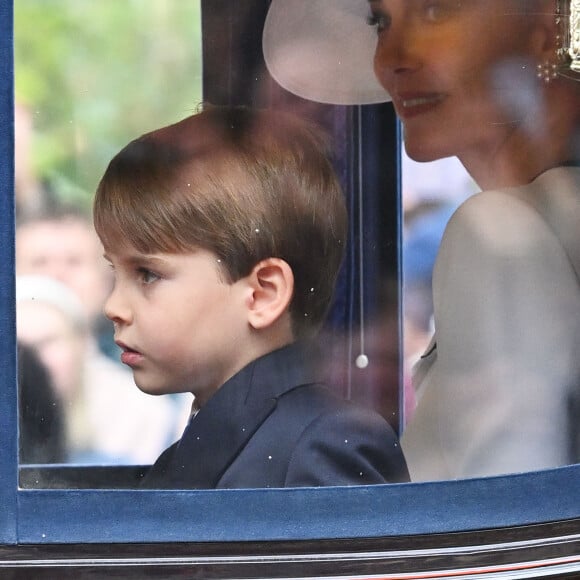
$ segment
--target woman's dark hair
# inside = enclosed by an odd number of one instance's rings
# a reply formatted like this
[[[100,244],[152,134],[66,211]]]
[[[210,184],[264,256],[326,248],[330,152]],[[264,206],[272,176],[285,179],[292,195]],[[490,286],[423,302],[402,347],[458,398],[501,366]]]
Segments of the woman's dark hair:
[[[33,348],[22,344],[18,344],[19,421],[19,452],[20,464],[63,463],[66,459],[66,452],[64,422],[64,418],[61,404],[54,390],[49,374]]]

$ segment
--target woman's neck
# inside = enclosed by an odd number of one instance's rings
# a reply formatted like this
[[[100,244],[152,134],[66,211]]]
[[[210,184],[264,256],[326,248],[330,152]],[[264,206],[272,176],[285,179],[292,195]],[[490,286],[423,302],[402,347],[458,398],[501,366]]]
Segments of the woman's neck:
[[[481,189],[494,189],[524,185],[531,182],[546,170],[566,163],[575,157],[572,144],[580,126],[580,93],[575,86],[574,90],[567,92],[555,90],[550,91],[551,100],[547,104],[545,117],[543,121],[536,119],[528,126],[520,124],[504,134],[503,139],[492,146],[475,148],[457,156]]]
[[[476,183],[484,190],[521,186],[532,182],[536,177],[548,169],[559,164],[560,160],[564,161],[565,156],[555,154],[555,151],[547,146],[543,152],[523,139],[510,139],[511,143],[503,143],[499,149],[484,154],[477,152],[472,155],[460,155],[459,158]]]

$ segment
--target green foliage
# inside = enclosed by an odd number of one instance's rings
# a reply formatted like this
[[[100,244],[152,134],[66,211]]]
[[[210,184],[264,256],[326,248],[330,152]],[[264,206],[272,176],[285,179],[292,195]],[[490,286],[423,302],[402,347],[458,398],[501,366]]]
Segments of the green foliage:
[[[199,0],[15,0],[15,71],[16,99],[32,112],[34,132],[30,161],[39,179],[50,183],[58,196],[90,198],[110,158],[130,140],[148,131],[181,119],[194,111],[202,97],[202,67],[200,5]]]

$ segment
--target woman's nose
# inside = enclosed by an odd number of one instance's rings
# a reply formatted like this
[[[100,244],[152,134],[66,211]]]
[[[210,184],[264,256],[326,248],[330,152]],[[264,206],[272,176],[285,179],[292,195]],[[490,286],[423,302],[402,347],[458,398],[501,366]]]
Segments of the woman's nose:
[[[388,83],[390,76],[414,70],[420,66],[420,57],[419,40],[416,33],[411,26],[404,23],[392,24],[389,30],[385,33],[379,36],[374,57],[374,69],[378,80],[383,84]],[[384,87],[388,90],[391,87]]]

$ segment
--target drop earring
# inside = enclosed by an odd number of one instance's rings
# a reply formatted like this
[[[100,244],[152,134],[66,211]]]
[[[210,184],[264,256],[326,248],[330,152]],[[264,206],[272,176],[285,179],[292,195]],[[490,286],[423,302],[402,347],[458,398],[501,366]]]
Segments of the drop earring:
[[[552,61],[547,60],[543,63],[539,63],[537,66],[537,78],[544,82],[545,84],[549,84],[551,81],[556,79],[558,75],[558,65]]]

